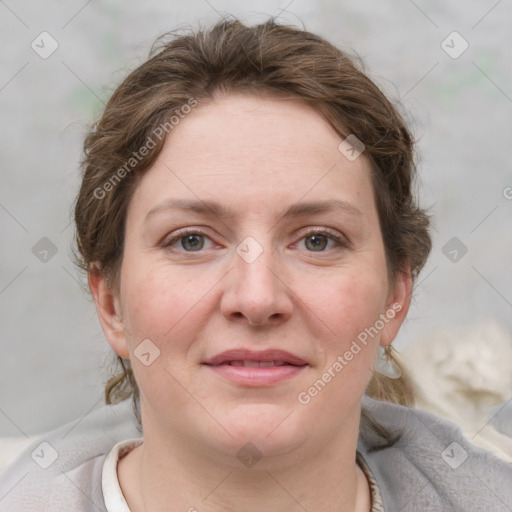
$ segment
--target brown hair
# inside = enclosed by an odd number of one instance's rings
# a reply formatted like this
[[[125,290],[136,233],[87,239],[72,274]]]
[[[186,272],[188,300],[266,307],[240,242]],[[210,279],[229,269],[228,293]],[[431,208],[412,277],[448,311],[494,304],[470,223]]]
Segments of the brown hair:
[[[279,95],[302,100],[323,115],[343,138],[352,134],[365,144],[364,155],[370,163],[390,281],[409,264],[414,281],[422,268],[431,249],[428,214],[418,207],[412,193],[412,184],[415,172],[413,139],[401,115],[381,91],[356,64],[354,59],[319,36],[303,30],[279,24],[272,19],[251,28],[234,19],[222,19],[213,28],[160,39],[152,49],[149,59],[128,75],[108,101],[101,118],[86,138],[84,143],[83,178],[75,209],[77,256],[79,265],[88,272],[97,265],[112,287],[117,289],[122,257],[126,212],[132,194],[140,176],[152,166],[173,126],[173,118],[183,117],[192,106],[211,100],[217,92]],[[413,404],[413,386],[403,367],[402,378],[394,380],[375,373],[366,392],[378,399],[409,405]],[[107,404],[133,395],[138,417],[138,389],[128,360],[118,359],[123,371],[108,382],[105,391]]]

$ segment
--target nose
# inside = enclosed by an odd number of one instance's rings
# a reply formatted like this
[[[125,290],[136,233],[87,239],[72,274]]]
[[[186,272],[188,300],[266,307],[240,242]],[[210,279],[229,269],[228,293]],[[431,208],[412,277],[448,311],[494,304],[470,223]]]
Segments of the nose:
[[[255,260],[244,258],[242,252],[234,254],[234,265],[232,271],[228,274],[220,306],[222,314],[231,321],[245,322],[252,326],[277,325],[285,321],[291,316],[293,308],[292,292],[280,273],[277,258],[274,258],[269,250],[264,250]]]

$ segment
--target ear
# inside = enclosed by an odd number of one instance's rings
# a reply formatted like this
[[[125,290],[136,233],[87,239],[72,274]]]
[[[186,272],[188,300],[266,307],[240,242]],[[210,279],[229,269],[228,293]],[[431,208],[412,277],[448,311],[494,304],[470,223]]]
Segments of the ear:
[[[395,338],[401,326],[407,315],[411,301],[412,287],[412,280],[409,263],[403,269],[397,273],[395,283],[391,288],[388,297],[386,309],[384,313],[385,317],[385,326],[381,332],[380,340],[380,344],[384,346],[390,345]]]
[[[109,344],[118,355],[128,360],[130,356],[129,349],[125,334],[125,329],[120,314],[120,308],[118,300],[115,293],[108,285],[106,278],[98,267],[94,266],[89,270],[88,277],[89,287],[95,303],[99,319],[102,329]]]

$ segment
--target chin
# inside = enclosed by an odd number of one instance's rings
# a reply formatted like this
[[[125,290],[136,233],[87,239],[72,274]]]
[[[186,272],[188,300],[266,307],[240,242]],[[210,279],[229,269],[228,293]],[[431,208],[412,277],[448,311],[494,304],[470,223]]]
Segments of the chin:
[[[222,424],[231,436],[224,432],[222,436],[225,442],[225,449],[236,452],[249,443],[264,455],[283,455],[292,451],[303,444],[310,435],[310,429],[298,423],[300,417],[295,408],[267,403],[240,405],[232,408],[224,417]]]

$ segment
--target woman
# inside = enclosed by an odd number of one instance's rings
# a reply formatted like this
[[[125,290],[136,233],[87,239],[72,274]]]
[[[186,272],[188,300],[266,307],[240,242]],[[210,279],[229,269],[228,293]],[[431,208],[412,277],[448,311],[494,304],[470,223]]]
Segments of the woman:
[[[77,246],[106,339],[118,356],[122,371],[107,384],[107,403],[132,395],[136,414],[123,403],[87,416],[78,426],[52,432],[28,453],[40,467],[30,472],[22,458],[7,473],[2,510],[8,510],[197,511],[340,511],[511,510],[512,467],[464,440],[457,427],[412,408],[412,385],[389,348],[408,312],[413,284],[431,249],[428,215],[417,206],[410,189],[414,173],[412,137],[396,109],[345,54],[314,34],[269,22],[252,28],[228,19],[209,30],[173,38],[126,78],[109,100],[102,117],[85,141],[84,176],[76,204]],[[25,482],[17,482],[23,471],[30,474]]]

